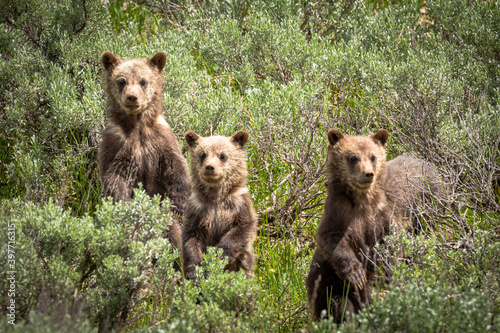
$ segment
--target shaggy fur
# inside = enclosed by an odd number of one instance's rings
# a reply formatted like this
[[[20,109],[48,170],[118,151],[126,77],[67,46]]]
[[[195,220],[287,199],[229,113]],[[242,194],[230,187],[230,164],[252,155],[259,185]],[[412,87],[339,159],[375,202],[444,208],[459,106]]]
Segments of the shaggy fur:
[[[102,56],[108,99],[109,124],[103,133],[103,138],[98,151],[98,157],[103,196],[111,196],[115,200],[131,200],[133,194],[132,190],[141,182],[147,194],[152,195],[158,194],[163,198],[168,197],[175,213],[182,215],[186,209],[191,187],[187,164],[182,154],[177,140],[162,114],[162,87],[163,79],[162,70],[166,61],[165,53],[158,53],[147,59],[121,59],[106,51]],[[170,242],[176,247],[180,239],[180,229],[178,223],[175,219],[169,233]]]
[[[326,200],[324,213],[317,231],[317,248],[314,254],[307,281],[309,301],[315,318],[319,318],[322,310],[328,309],[336,322],[340,322],[343,317],[344,309],[352,314],[358,312],[364,303],[370,302],[371,285],[374,279],[375,271],[373,247],[389,232],[391,217],[384,190],[386,153],[384,147],[388,137],[388,132],[382,129],[370,137],[360,136],[344,136],[337,130],[329,130],[328,135],[329,142],[327,158],[328,176],[327,189],[328,195]]]
[[[444,215],[451,213],[452,218],[456,220],[461,226],[466,234],[472,236],[470,227],[463,219],[454,203],[448,199],[448,188],[442,182],[435,166],[427,162],[417,158],[406,156],[399,156],[396,158],[387,162],[387,174],[386,191],[387,199],[393,210],[394,220],[399,230],[411,230],[417,232],[423,231],[426,226],[435,227],[435,225],[429,217],[437,214]],[[471,244],[467,242],[462,245],[467,247]]]
[[[324,213],[317,231],[317,248],[314,254],[307,281],[309,302],[315,317],[319,318],[322,311],[329,309],[329,313],[336,322],[340,322],[347,313],[357,313],[365,303],[371,303],[370,294],[375,277],[376,259],[373,247],[383,239],[390,231],[390,225],[394,221],[399,230],[411,227],[411,222],[431,211],[435,205],[435,200],[444,199],[444,190],[435,168],[430,164],[417,158],[402,156],[386,163],[386,155],[384,147],[388,137],[388,131],[380,130],[375,134],[368,137],[362,136],[345,136],[333,129],[328,132],[329,141],[327,159],[329,179],[327,185],[328,196],[326,200]]]
[[[387,174],[386,193],[388,201],[393,208],[394,219],[399,229],[414,229],[419,230],[423,228],[419,222],[426,219],[426,213],[445,206],[443,201],[445,197],[445,193],[443,185],[439,179],[437,171],[434,166],[420,159],[407,156],[400,156],[387,162]]]
[[[223,250],[223,256],[230,258],[226,269],[233,271],[243,269],[248,277],[252,276],[255,259],[252,244],[256,236],[256,217],[246,184],[247,178],[245,144],[248,138],[248,133],[241,131],[230,138],[221,136],[201,137],[191,130],[184,135],[189,147],[193,191],[189,201],[182,237],[183,241],[183,267],[186,278],[190,279],[194,278],[195,266],[201,263],[203,254],[208,246],[214,246]]]

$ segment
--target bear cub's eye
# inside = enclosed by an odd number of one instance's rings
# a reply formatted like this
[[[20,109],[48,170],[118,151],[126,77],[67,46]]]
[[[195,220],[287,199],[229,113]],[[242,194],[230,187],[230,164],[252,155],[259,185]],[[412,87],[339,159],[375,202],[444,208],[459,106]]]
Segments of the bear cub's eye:
[[[223,153],[221,153],[219,157],[222,162],[225,162],[227,160],[227,156]]]
[[[145,87],[147,85],[147,81],[143,79],[139,82],[141,86],[141,87]]]
[[[204,160],[207,156],[208,155],[204,152],[203,151],[200,155],[200,159],[203,163]]]
[[[349,162],[353,164],[357,162],[358,159],[357,158],[355,155],[351,155],[348,159],[349,159]]]
[[[371,162],[375,162],[376,160],[376,158],[373,154],[371,157]]]
[[[123,89],[126,84],[126,80],[125,79],[121,79],[117,81],[118,85],[120,89]]]

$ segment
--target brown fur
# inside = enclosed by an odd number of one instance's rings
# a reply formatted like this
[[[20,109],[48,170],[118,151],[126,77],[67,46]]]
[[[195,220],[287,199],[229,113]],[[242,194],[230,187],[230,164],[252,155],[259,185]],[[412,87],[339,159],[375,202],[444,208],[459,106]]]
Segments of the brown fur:
[[[233,271],[243,269],[248,277],[252,276],[255,259],[252,244],[256,236],[256,217],[247,186],[246,153],[243,147],[248,138],[248,134],[242,130],[230,138],[219,136],[202,138],[191,130],[184,135],[189,147],[193,192],[189,201],[182,237],[183,241],[183,267],[186,278],[190,279],[194,278],[195,266],[201,263],[203,254],[208,246],[214,246],[223,250],[223,255],[229,259],[226,269]]]
[[[388,201],[393,210],[393,214],[395,222],[399,230],[411,230],[417,232],[425,230],[428,227],[436,227],[430,218],[431,215],[447,215],[447,213],[451,213],[452,218],[459,223],[466,235],[472,236],[470,228],[460,214],[454,202],[449,200],[447,191],[449,190],[442,182],[435,166],[427,162],[417,158],[406,156],[400,156],[387,162],[387,174],[386,193]],[[461,245],[467,247],[472,245],[467,241]]]
[[[444,204],[445,193],[443,185],[439,179],[437,171],[434,166],[420,159],[407,156],[399,156],[387,163],[387,179],[386,192],[388,201],[393,208],[394,219],[399,229],[422,229],[421,221],[428,217],[424,213],[443,208]]]
[[[324,213],[317,231],[317,248],[314,254],[307,282],[309,300],[314,316],[319,319],[322,310],[328,310],[336,322],[340,322],[346,313],[357,313],[365,303],[371,303],[370,294],[375,277],[376,259],[373,247],[383,239],[390,231],[390,224],[394,221],[400,229],[409,228],[411,219],[429,211],[433,206],[433,200],[444,197],[444,190],[434,167],[425,161],[416,158],[401,156],[386,163],[386,155],[384,147],[388,137],[387,131],[381,130],[370,136],[344,136],[337,130],[329,130],[328,135],[329,141],[327,159],[329,179],[327,185],[328,196],[326,200]]]
[[[322,310],[328,309],[336,322],[341,322],[344,312],[357,313],[364,303],[370,302],[371,285],[375,275],[374,255],[373,248],[389,231],[391,217],[384,190],[386,153],[384,147],[388,137],[387,131],[381,130],[371,137],[359,136],[343,136],[338,130],[329,130],[328,135],[329,141],[327,159],[328,174],[327,197],[323,216],[317,231],[317,248],[314,254],[307,282],[309,300],[315,317],[319,318]]]
[[[166,61],[165,53],[158,53],[147,59],[121,59],[106,51],[102,56],[108,99],[109,124],[103,133],[103,138],[98,151],[98,158],[103,196],[111,196],[115,200],[131,200],[133,194],[132,189],[138,187],[138,183],[142,183],[144,189],[149,196],[159,194],[163,198],[168,197],[176,214],[183,214],[186,209],[191,187],[187,164],[174,134],[162,115],[162,89],[163,79],[162,70]],[[180,228],[175,218],[168,234],[170,241],[176,248],[180,238]]]

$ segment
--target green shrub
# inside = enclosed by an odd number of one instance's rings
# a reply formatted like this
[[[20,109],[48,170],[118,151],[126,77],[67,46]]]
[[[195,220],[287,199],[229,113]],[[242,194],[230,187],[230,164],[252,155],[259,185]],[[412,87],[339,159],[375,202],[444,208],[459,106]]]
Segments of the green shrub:
[[[215,248],[209,248],[204,256],[204,260],[200,266],[196,267],[196,280],[184,281],[184,285],[176,287],[176,293],[172,303],[172,322],[162,327],[168,331],[172,330],[210,332],[216,331],[225,332],[275,331],[274,323],[275,309],[262,301],[262,291],[255,279],[247,279],[242,271],[236,273],[223,271],[228,259],[220,260],[221,250],[217,252]]]
[[[80,315],[79,311],[88,311],[93,322],[99,325],[99,329],[124,326],[134,307],[144,299],[151,297],[172,280],[175,274],[173,264],[178,257],[178,252],[173,250],[166,237],[170,217],[168,202],[160,203],[159,197],[150,198],[142,190],[135,190],[133,201],[113,203],[107,199],[98,207],[94,218],[90,216],[76,217],[50,201],[42,207],[19,201],[2,201],[2,212],[6,223],[2,223],[3,233],[2,244],[7,245],[7,225],[14,225],[16,236],[16,303],[18,320],[27,319],[29,312],[44,309],[42,313],[56,315],[60,311],[77,311],[72,316]],[[13,270],[3,266],[0,288],[7,291],[7,272]],[[2,246],[2,256],[7,257],[8,248]],[[1,303],[10,301],[5,297]],[[2,265],[8,264],[2,260]]]
[[[342,325],[337,326],[330,319],[312,324],[312,331],[317,332],[336,330],[343,332],[464,332],[485,332],[498,331],[499,309],[499,290],[500,271],[497,267],[499,244],[489,233],[480,232],[477,236],[474,251],[462,249],[443,249],[442,244],[433,239],[427,239],[422,235],[413,238],[403,233],[386,238],[386,245],[392,248],[393,253],[389,257],[391,284],[378,288],[372,296],[373,304]],[[380,246],[382,253],[385,247]],[[399,258],[394,262],[394,257]]]
[[[93,328],[89,321],[84,318],[80,318],[76,320],[69,315],[61,315],[61,312],[56,316],[45,315],[38,313],[39,314],[32,313],[29,317],[29,321],[17,322],[13,325],[4,322],[0,326],[3,330],[3,332],[37,333],[65,333],[70,332],[81,333],[98,332],[97,328]],[[66,311],[66,309],[61,309],[62,311]]]
[[[339,327],[327,320],[314,325],[313,332],[325,332],[336,328],[341,332],[396,332],[492,332],[492,316],[488,311],[491,305],[488,299],[488,295],[473,289],[455,290],[451,294],[440,287],[427,287],[420,285],[417,281],[407,282],[403,289],[392,289],[383,297],[379,300],[375,300],[369,311],[364,310],[348,323]]]

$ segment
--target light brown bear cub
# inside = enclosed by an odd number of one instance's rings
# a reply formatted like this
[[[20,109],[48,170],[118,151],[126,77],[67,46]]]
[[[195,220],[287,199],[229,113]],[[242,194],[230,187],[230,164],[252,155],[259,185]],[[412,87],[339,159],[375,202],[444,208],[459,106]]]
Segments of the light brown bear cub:
[[[422,222],[429,224],[429,214],[432,213],[444,212],[447,208],[462,222],[460,215],[454,204],[448,204],[446,197],[445,188],[439,177],[438,172],[432,164],[417,158],[401,155],[387,162],[386,167],[387,172],[386,191],[387,199],[393,210],[394,221],[399,230],[408,229],[418,231],[424,230]],[[464,222],[463,224],[466,233],[468,230],[468,226]]]
[[[200,137],[194,131],[189,131],[184,135],[189,147],[192,183],[193,187],[185,217],[185,222],[182,235],[183,245],[183,267],[186,278],[193,279],[195,275],[195,266],[201,263],[203,254],[208,246],[213,246],[223,250],[223,256],[229,259],[226,269],[232,271],[243,269],[248,278],[252,276],[255,259],[252,244],[256,236],[257,222],[247,185],[246,154],[244,146],[248,139],[248,133],[242,130],[229,138],[220,136]]]
[[[365,303],[371,303],[370,293],[375,277],[377,260],[373,247],[389,233],[393,219],[401,227],[405,227],[408,211],[405,200],[400,200],[394,194],[398,193],[407,199],[424,194],[424,184],[430,184],[438,191],[439,183],[436,173],[421,160],[409,157],[400,157],[386,164],[386,154],[384,146],[388,138],[388,132],[382,129],[370,136],[345,136],[333,128],[328,133],[327,169],[328,167],[327,197],[322,218],[317,231],[316,241],[317,245],[306,281],[310,306],[315,317],[319,318],[323,310],[329,310],[329,314],[338,324],[349,313],[357,313]],[[401,181],[409,178],[413,178],[413,182]],[[392,175],[388,175],[389,163]]]
[[[104,69],[108,99],[107,106],[109,121],[98,150],[98,157],[103,196],[111,196],[115,200],[131,200],[134,188],[141,182],[146,193],[151,196],[158,194],[163,198],[168,197],[176,214],[184,214],[191,189],[191,185],[186,160],[182,154],[177,139],[162,115],[162,89],[163,79],[162,70],[166,62],[166,55],[160,52],[147,59],[121,59],[109,52],[104,52],[101,58]],[[169,232],[169,241],[176,247],[180,239],[180,228],[175,218]]]

